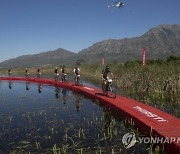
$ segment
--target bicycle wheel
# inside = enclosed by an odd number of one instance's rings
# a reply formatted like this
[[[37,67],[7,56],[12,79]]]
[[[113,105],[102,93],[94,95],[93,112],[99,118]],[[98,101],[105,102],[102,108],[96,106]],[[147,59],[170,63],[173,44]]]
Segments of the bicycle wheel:
[[[68,81],[66,77],[64,79],[65,84],[66,83],[68,83]]]
[[[59,74],[54,74],[54,78],[56,82],[57,81],[59,80]]]
[[[102,86],[102,90],[104,96],[105,94],[105,97],[108,93],[106,86],[106,85],[103,81]]]
[[[74,80],[75,85],[78,85],[77,78],[75,75]]]
[[[109,85],[109,89],[108,96],[112,98],[116,98],[116,93],[115,88],[111,85]]]
[[[81,80],[80,81],[80,77],[77,77],[77,85],[82,86],[83,84]]]
[[[66,76],[62,75],[61,80],[63,82],[65,82],[65,77]]]
[[[78,85],[81,86],[83,86],[83,83],[80,79]]]

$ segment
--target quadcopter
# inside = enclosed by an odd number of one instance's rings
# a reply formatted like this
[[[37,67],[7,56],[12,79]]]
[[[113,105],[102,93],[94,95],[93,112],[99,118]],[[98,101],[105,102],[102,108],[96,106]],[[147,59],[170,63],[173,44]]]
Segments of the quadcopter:
[[[109,5],[108,8],[113,7],[122,8],[125,4],[119,1],[113,4],[114,5]]]

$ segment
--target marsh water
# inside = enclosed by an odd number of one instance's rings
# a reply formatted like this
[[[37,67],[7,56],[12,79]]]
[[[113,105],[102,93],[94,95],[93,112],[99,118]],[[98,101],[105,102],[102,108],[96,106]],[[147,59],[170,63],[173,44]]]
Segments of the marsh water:
[[[133,147],[126,149],[122,143],[122,139],[125,134],[129,132],[136,132],[136,135],[141,135],[133,129],[133,124],[129,123],[125,120],[121,119],[116,113],[94,101],[72,91],[58,87],[51,86],[26,82],[0,81],[0,153],[68,153],[149,153],[149,144],[136,143]]]

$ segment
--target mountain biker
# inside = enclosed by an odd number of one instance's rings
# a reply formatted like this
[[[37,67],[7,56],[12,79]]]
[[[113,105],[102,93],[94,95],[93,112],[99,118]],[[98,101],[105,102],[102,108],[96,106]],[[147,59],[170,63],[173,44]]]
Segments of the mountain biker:
[[[76,66],[73,71],[74,71],[74,74],[75,76],[80,75],[80,68]]]
[[[74,73],[74,77],[75,81],[78,79],[76,78],[80,76],[80,68],[76,66],[73,71]]]
[[[58,70],[57,67],[55,67],[54,72],[54,74],[58,74]]]
[[[55,79],[59,78],[58,68],[56,67],[55,66],[54,73],[54,77]]]
[[[30,75],[27,68],[26,68],[25,72],[25,76],[28,77]]]
[[[61,67],[61,73],[65,73],[65,66],[64,63]]]
[[[12,73],[10,68],[8,71],[8,76],[10,77]]]
[[[65,81],[65,77],[66,75],[65,71],[65,67],[64,63],[61,67],[61,75],[62,79],[61,77],[62,81]]]
[[[108,78],[108,74],[111,74],[112,79],[114,79],[114,76],[112,72],[110,71],[110,67],[108,66],[106,66],[104,70],[102,72],[102,78],[103,82],[107,85]]]
[[[41,77],[41,73],[42,74],[40,70],[40,68],[38,68],[37,72],[37,76],[40,77]]]

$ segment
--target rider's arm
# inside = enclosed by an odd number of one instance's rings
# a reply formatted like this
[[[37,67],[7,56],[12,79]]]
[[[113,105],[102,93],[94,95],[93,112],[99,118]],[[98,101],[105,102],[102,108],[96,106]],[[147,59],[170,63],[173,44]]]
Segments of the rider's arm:
[[[115,78],[113,73],[111,71],[111,75],[113,79]]]
[[[104,70],[102,70],[101,74],[101,78],[103,81],[104,77]]]
[[[80,74],[80,68],[77,68],[77,74]]]
[[[101,79],[103,79],[103,74],[101,74]]]

